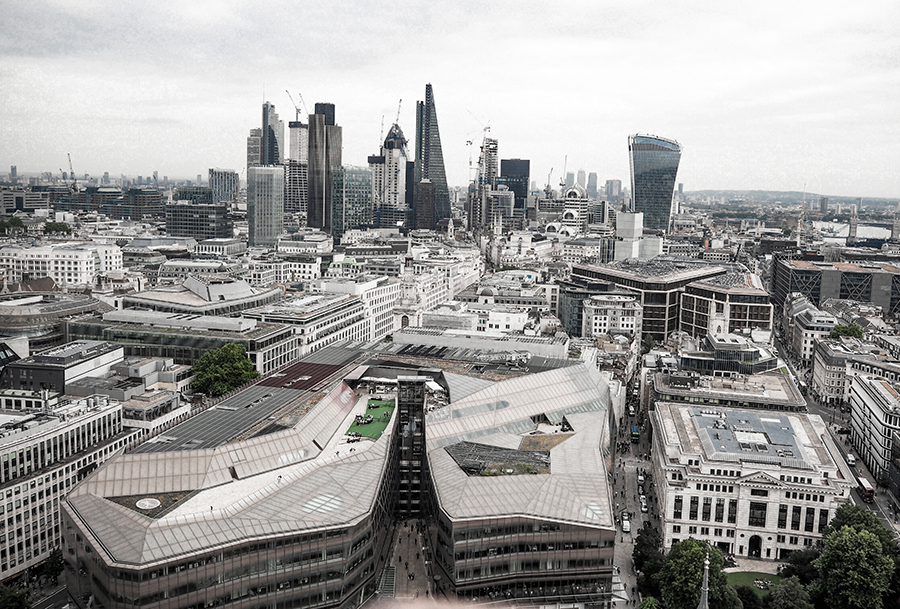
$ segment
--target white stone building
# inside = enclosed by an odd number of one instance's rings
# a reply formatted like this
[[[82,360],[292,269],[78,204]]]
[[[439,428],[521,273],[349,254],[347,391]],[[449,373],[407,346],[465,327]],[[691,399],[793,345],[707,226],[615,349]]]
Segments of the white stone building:
[[[900,431],[900,386],[883,378],[861,374],[852,378],[850,385],[851,430],[851,442],[860,457],[877,481],[884,481],[888,471],[893,446],[892,435]]]
[[[50,277],[59,285],[91,285],[99,274],[124,270],[122,252],[118,246],[92,243],[66,243],[66,244],[32,247],[24,247],[17,245],[10,245],[0,248],[0,266],[8,282],[19,282],[26,278],[32,279]]]
[[[609,295],[595,295],[584,300],[582,322],[582,337],[594,337],[606,334],[625,334],[631,336],[640,336],[642,329],[643,309],[635,297],[611,294]]]

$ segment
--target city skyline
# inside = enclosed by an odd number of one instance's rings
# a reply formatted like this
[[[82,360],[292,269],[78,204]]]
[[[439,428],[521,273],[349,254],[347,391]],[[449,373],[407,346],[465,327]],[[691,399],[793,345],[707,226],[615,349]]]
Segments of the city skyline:
[[[531,159],[531,175],[540,187],[581,169],[598,174],[599,180],[628,180],[627,135],[639,132],[674,138],[685,147],[678,178],[686,190],[737,189],[804,191],[836,196],[899,197],[894,101],[900,88],[900,44],[893,35],[899,11],[887,2],[872,3],[863,12],[834,3],[749,8],[698,2],[685,7],[655,3],[639,8],[617,3],[529,3],[528,7],[463,3],[440,7],[419,3],[383,8],[360,21],[358,4],[278,10],[279,17],[237,4],[141,6],[99,2],[84,7],[37,2],[6,7],[0,88],[4,111],[0,126],[0,167],[17,166],[20,173],[68,170],[66,154],[71,152],[75,173],[193,177],[217,166],[241,171],[245,164],[247,131],[258,126],[261,103],[271,101],[281,118],[295,115],[286,88],[301,107],[301,121],[319,101],[335,103],[344,132],[343,162],[363,165],[399,113],[399,125],[407,134],[415,131],[415,105],[425,84],[432,83],[440,112],[441,137],[448,184],[462,187],[472,178],[485,125],[499,142],[499,157]]]

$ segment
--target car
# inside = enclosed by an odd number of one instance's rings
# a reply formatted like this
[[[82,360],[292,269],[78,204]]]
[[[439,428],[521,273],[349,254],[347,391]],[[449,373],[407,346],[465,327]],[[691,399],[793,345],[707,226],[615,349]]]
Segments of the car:
[[[642,513],[647,513],[649,509],[648,506],[648,504],[644,502],[645,503],[641,503],[641,508],[640,508]]]
[[[631,531],[631,525],[630,521],[626,519],[622,521],[622,531],[625,533],[630,533]]]
[[[638,484],[642,485],[645,482],[645,478],[643,474],[638,474],[637,478]]]

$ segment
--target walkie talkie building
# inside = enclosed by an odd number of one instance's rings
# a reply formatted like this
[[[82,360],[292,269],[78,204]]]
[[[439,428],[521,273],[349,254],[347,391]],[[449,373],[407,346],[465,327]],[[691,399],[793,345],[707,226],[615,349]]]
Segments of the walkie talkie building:
[[[635,134],[629,137],[628,143],[631,174],[631,185],[635,211],[644,213],[644,228],[666,230],[669,226],[675,182],[681,154],[681,146],[675,141],[655,136]]]

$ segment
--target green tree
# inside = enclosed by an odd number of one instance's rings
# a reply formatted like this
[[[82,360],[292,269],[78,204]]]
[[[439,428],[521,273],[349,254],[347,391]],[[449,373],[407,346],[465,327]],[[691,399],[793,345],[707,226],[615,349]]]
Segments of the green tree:
[[[193,389],[197,392],[212,396],[218,396],[226,393],[260,376],[253,364],[247,357],[245,347],[238,343],[229,343],[216,350],[206,352],[194,365],[195,378],[192,383]]]
[[[63,222],[45,222],[43,230],[44,234],[51,234],[60,233],[71,234],[72,230],[70,226]]]
[[[644,595],[657,596],[661,593],[655,576],[665,564],[666,558],[661,549],[661,539],[658,529],[650,527],[642,527],[636,538],[632,555],[635,569],[640,571],[637,581],[639,591]]]
[[[797,577],[789,577],[783,579],[772,591],[768,597],[768,609],[813,609],[813,605],[810,600],[810,596]],[[744,609],[749,609],[745,603]]]
[[[761,598],[754,587],[745,584],[745,585],[734,586],[735,591],[742,604],[742,609],[763,609],[764,606]]]
[[[43,573],[49,577],[56,578],[63,572],[64,563],[60,549],[55,549],[43,564]]]
[[[836,325],[832,330],[830,334],[830,338],[837,338],[846,336],[855,338],[862,339],[864,335],[862,329],[854,323],[849,325]]]
[[[4,609],[30,609],[29,596],[29,592],[27,588],[21,588],[0,584],[0,606]]]
[[[644,599],[639,606],[639,609],[662,609],[662,605],[659,600],[652,596],[649,596],[644,598]]]
[[[828,599],[829,609],[881,609],[884,605],[884,597],[888,593],[894,568],[894,561],[883,552],[882,545],[877,536],[867,530],[856,530],[848,525],[827,534],[821,556],[814,562],[820,574],[816,584],[822,597]]]
[[[642,355],[649,353],[653,349],[655,345],[655,341],[652,336],[648,334],[643,339],[641,343],[641,351]]]
[[[674,544],[667,557],[665,564],[657,575],[664,602],[667,609],[695,609],[699,602],[702,584],[705,558],[708,549],[710,562],[709,573],[709,605],[717,609],[740,609],[740,602],[734,590],[727,582],[727,578],[723,572],[723,558],[719,550],[692,538]]]
[[[806,548],[792,552],[788,558],[787,563],[780,573],[783,577],[796,577],[804,585],[811,585],[818,577],[818,571],[813,563],[821,555],[821,548],[816,546],[811,546]]]

